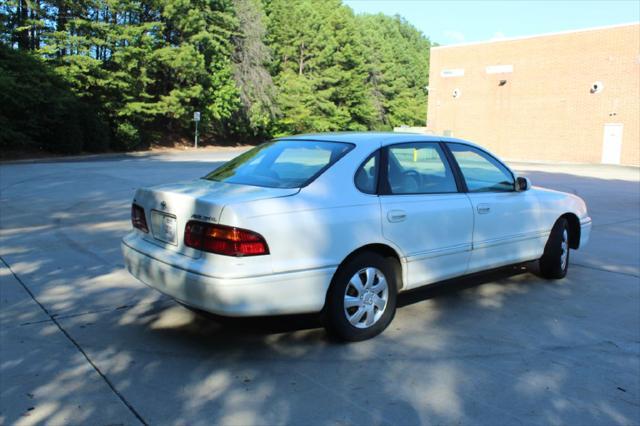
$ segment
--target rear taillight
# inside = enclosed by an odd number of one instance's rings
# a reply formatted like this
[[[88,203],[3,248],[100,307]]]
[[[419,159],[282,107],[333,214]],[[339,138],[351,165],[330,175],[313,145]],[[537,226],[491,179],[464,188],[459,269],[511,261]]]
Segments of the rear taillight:
[[[140,206],[134,203],[131,208],[131,219],[133,227],[141,230],[146,233],[148,233],[148,228],[146,220],[145,215],[144,209]]]
[[[189,221],[185,229],[184,244],[189,247],[200,250],[217,254],[232,256],[246,256],[265,255],[270,253],[266,242],[260,234],[247,230],[238,228],[195,221]]]

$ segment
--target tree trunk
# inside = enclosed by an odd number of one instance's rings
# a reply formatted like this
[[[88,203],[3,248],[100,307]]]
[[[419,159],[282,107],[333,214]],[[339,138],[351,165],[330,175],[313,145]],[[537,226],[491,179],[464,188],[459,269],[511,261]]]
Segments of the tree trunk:
[[[68,9],[64,1],[60,1],[58,4],[56,20],[56,30],[62,32],[66,31],[68,16]],[[64,46],[59,46],[57,54],[58,58],[65,56],[67,52],[67,47],[63,45]]]
[[[18,22],[16,26],[23,27],[28,19],[28,12],[29,14],[28,4],[26,0],[20,0],[18,6],[17,15],[18,13]],[[20,50],[26,51],[29,50],[29,34],[28,29],[22,29],[17,32],[17,39],[19,51]]]
[[[36,28],[34,32],[34,40],[35,48],[38,49],[40,48],[40,37],[42,30],[41,28]],[[41,7],[41,0],[37,0],[36,4],[37,6],[37,13],[41,18],[43,14]]]
[[[305,47],[304,42],[303,42],[300,47],[299,67],[299,75],[301,75],[303,74],[304,66],[304,51]]]

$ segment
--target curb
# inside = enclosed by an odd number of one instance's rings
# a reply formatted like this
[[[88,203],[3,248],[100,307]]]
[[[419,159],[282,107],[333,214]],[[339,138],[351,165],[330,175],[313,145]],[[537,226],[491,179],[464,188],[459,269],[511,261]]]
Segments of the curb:
[[[130,157],[135,158],[141,158],[153,155],[171,154],[178,153],[195,153],[199,151],[200,153],[215,152],[234,152],[247,149],[250,146],[240,146],[236,147],[210,147],[195,149],[175,149],[159,150],[137,151],[114,153],[88,154],[80,155],[60,156],[36,158],[32,158],[9,160],[0,160],[0,166],[6,165],[25,164],[51,163],[68,162],[78,162],[96,160],[104,160],[124,158]]]

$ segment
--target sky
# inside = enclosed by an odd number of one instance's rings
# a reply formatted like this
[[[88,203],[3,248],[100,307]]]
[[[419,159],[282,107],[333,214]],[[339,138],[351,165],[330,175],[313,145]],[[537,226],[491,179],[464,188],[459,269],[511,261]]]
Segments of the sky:
[[[521,0],[484,1],[478,0],[456,0],[452,1],[430,0],[344,0],[343,2],[357,13],[383,13],[389,15],[399,14],[416,27],[434,42],[446,45],[532,35],[636,22],[640,21],[640,0],[539,0],[535,1]]]

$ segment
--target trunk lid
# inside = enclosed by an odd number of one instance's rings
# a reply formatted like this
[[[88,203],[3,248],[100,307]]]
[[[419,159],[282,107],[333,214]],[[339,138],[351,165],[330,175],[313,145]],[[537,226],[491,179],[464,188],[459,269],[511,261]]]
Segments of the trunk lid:
[[[183,240],[186,223],[190,220],[197,220],[213,223],[218,223],[224,206],[228,204],[289,196],[299,192],[299,188],[272,188],[226,183],[199,179],[190,181],[139,189],[134,198],[134,202],[144,208],[149,231],[144,238],[148,241],[163,248],[181,253],[194,258],[200,257],[201,252],[185,246]]]

